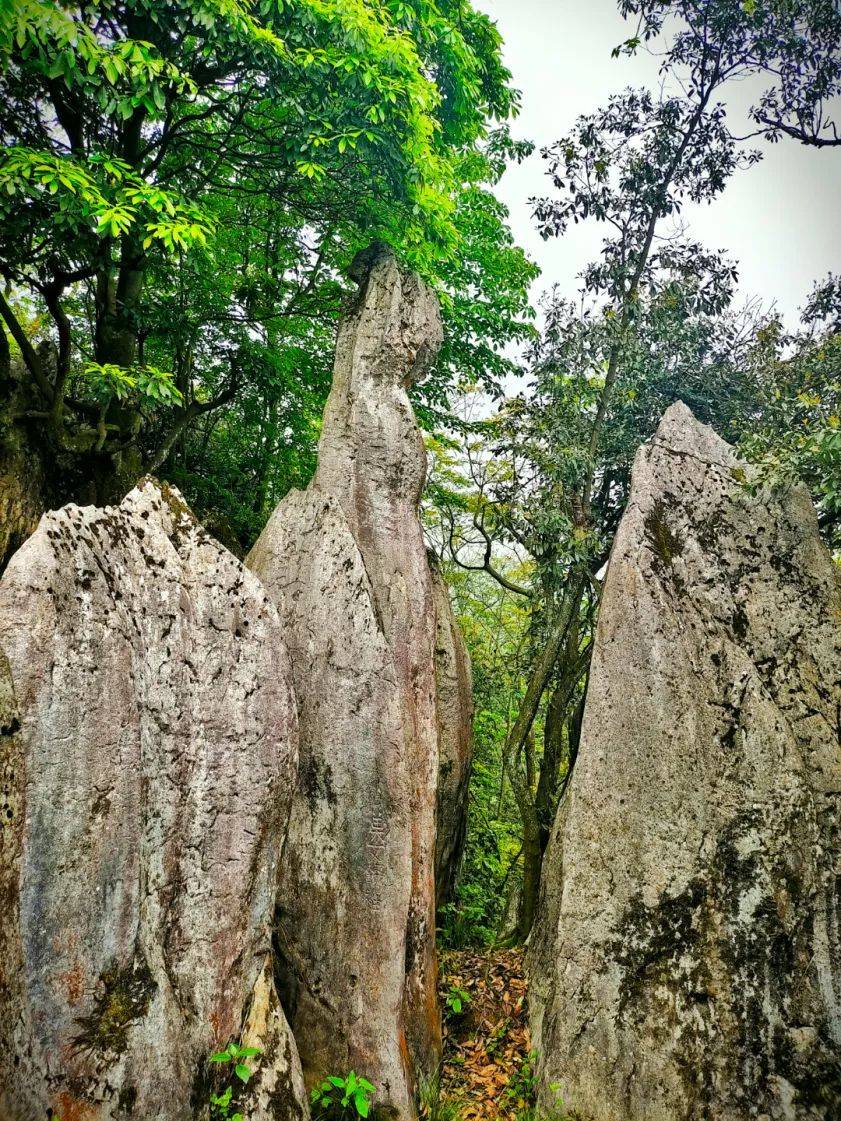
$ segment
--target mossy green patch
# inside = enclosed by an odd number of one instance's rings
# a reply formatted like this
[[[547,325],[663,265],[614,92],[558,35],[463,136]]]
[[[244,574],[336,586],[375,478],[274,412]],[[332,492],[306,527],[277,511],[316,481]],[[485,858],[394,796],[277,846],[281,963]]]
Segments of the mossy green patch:
[[[644,522],[646,534],[652,549],[661,562],[667,566],[671,566],[676,558],[682,551],[684,542],[681,537],[669,524],[663,500],[657,500],[647,515]]]
[[[75,1040],[77,1047],[102,1055],[109,1054],[118,1055],[125,1051],[128,1043],[128,1032],[131,1025],[145,1015],[156,986],[146,962],[135,962],[132,967],[124,969],[111,968],[101,974],[93,1011],[77,1021],[81,1029]]]

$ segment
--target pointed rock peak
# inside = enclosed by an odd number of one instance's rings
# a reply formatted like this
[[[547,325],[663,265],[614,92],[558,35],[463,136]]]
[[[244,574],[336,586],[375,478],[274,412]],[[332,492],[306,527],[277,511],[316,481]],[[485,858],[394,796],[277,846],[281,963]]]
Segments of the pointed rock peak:
[[[199,523],[180,491],[171,484],[159,481],[151,475],[147,475],[128,493],[120,504],[120,508],[128,514],[146,519],[154,513],[169,527],[169,532],[173,532],[177,527],[201,530]]]
[[[427,453],[406,390],[424,376],[437,355],[443,336],[439,307],[434,293],[418,276],[402,267],[390,249],[376,244],[358,256],[351,270],[361,289],[343,317],[338,332],[332,386],[324,412],[316,478],[317,487],[337,498],[352,525],[361,528],[382,519],[382,502],[418,506],[425,477]]]
[[[336,354],[336,378],[344,371],[370,375],[408,387],[423,379],[435,361],[443,339],[443,330],[438,302],[432,290],[414,273],[399,264],[393,251],[381,242],[376,242],[356,255],[349,270],[349,275],[361,285],[340,328]]]
[[[390,250],[376,244],[357,258],[351,272],[361,285],[339,327],[333,383],[324,414],[317,472],[306,492],[289,494],[279,505],[247,559],[279,607],[290,645],[300,721],[299,777],[281,876],[281,908],[277,940],[283,1001],[299,1046],[305,1080],[310,1089],[334,1072],[354,1069],[377,1086],[377,1110],[395,1121],[413,1121],[415,1087],[432,1077],[440,1061],[441,1031],[436,989],[434,868],[455,869],[464,826],[458,805],[469,769],[469,704],[458,693],[469,688],[469,670],[443,587],[436,596],[417,513],[426,469],[425,448],[406,389],[426,373],[440,346],[443,331],[435,295],[419,278],[401,267]],[[436,807],[445,823],[446,844],[436,852]],[[449,765],[439,790],[439,753]],[[444,658],[436,661],[436,623]]]
[[[530,1005],[541,1103],[547,1114],[559,1107],[556,1087],[562,1087],[564,1110],[587,1121],[694,1121],[703,1118],[827,1121],[841,1116],[841,944],[838,885],[841,764],[837,734],[841,678],[841,590],[837,570],[822,543],[809,493],[799,483],[750,489],[741,482],[749,466],[682,404],[675,404],[635,461],[628,504],[616,535],[601,600],[578,756],[545,854],[539,911],[529,949]]]
[[[688,406],[682,401],[675,401],[664,413],[654,435],[646,446],[658,446],[679,454],[692,455],[704,460],[727,466],[735,465],[736,457],[733,448],[728,444],[710,427],[699,421]]]

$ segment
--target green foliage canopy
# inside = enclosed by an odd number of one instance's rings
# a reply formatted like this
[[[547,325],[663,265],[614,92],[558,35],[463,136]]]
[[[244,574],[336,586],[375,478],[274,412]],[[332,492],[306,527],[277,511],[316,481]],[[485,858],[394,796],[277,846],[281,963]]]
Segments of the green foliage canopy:
[[[492,125],[516,109],[495,26],[463,0],[110,0],[87,4],[23,0],[0,8],[0,133],[0,271],[13,292],[0,311],[30,375],[23,410],[31,424],[39,413],[50,446],[66,457],[83,457],[69,472],[84,480],[104,480],[95,493],[101,499],[178,453],[184,477],[206,480],[209,466],[228,464],[214,495],[231,494],[233,476],[255,464],[257,508],[309,467],[314,429],[328,381],[330,341],[342,294],[341,271],[357,248],[379,236],[440,288],[454,331],[427,396],[442,408],[454,377],[498,378],[508,368],[500,352],[506,341],[528,329],[522,318],[534,269],[513,243],[489,187],[516,148]],[[53,339],[56,353],[47,360],[26,334],[14,295],[34,293],[44,313],[40,335]],[[292,426],[305,449],[301,462],[267,481],[266,475]]]

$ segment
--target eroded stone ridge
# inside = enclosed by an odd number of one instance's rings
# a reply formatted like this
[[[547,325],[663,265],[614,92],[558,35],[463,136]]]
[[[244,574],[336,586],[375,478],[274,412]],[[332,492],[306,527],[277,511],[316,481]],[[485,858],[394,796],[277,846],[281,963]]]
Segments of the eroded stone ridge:
[[[288,817],[297,759],[297,718],[281,620],[256,578],[198,526],[176,492],[146,480],[113,509],[69,506],[43,516],[36,533],[15,554],[0,583],[0,644],[8,661],[0,664],[0,745],[4,818],[0,835],[0,1115],[7,1121],[60,1117],[64,1121],[165,1117],[177,1121],[198,1116],[224,1072],[206,1060],[230,1040],[255,1044],[264,1050],[244,1110],[250,1118],[304,1118],[307,1110],[297,1058],[275,991],[269,960],[279,855]]]
[[[354,271],[361,287],[339,328],[333,383],[325,411],[316,477],[305,493],[293,492],[279,504],[247,561],[274,597],[286,626],[299,704],[300,774],[284,861],[276,940],[284,969],[282,996],[300,1048],[306,1081],[352,1068],[375,1082],[379,1106],[398,1119],[414,1116],[413,1095],[418,1077],[432,1075],[440,1054],[440,1020],[436,997],[434,882],[438,733],[435,670],[435,616],[432,582],[417,512],[425,474],[425,449],[405,389],[424,374],[441,344],[441,324],[436,299],[417,277],[403,270],[389,253],[375,248],[358,258]]]
[[[733,450],[677,403],[667,411],[655,436],[636,456],[629,504],[614,545],[603,596],[578,761],[547,852],[539,916],[529,957],[534,1043],[540,1055],[541,1106],[548,1112],[562,1102],[584,1121],[827,1121],[841,1115],[841,938],[839,934],[841,751],[841,667],[839,582],[836,569],[819,539],[815,514],[804,487],[750,488]]]

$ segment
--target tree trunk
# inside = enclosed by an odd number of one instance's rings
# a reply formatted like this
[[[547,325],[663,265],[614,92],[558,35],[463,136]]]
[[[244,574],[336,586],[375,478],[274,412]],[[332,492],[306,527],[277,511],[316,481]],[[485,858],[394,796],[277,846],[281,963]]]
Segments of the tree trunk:
[[[517,942],[524,943],[529,935],[534,921],[538,900],[543,853],[540,824],[536,812],[532,811],[526,814],[523,821],[523,883],[518,923]]]
[[[136,360],[138,340],[138,326],[135,309],[143,287],[144,270],[124,260],[116,274],[111,267],[104,268],[97,278],[95,344],[96,361],[102,364],[110,363],[127,368],[132,366]]]
[[[524,942],[530,933],[537,907],[543,858],[549,839],[556,811],[560,766],[566,751],[569,770],[572,766],[571,747],[567,726],[581,706],[571,715],[569,710],[579,681],[586,665],[587,653],[579,651],[578,622],[572,624],[561,669],[547,707],[544,731],[543,755],[538,768],[535,762],[533,736],[530,731],[525,743],[526,781],[512,782],[523,826],[523,884],[517,931],[518,941]]]
[[[573,621],[577,615],[587,580],[586,574],[579,570],[574,570],[570,577],[568,588],[549,628],[541,654],[534,664],[523,700],[506,740],[504,755],[509,760],[514,760],[520,753],[531,729],[544,692],[551,679],[560,653],[568,637]]]
[[[541,853],[545,850],[554,818],[555,801],[560,765],[564,752],[564,731],[568,699],[568,690],[561,685],[555,688],[547,706],[544,734],[544,749],[535,801],[535,807],[540,835]]]

